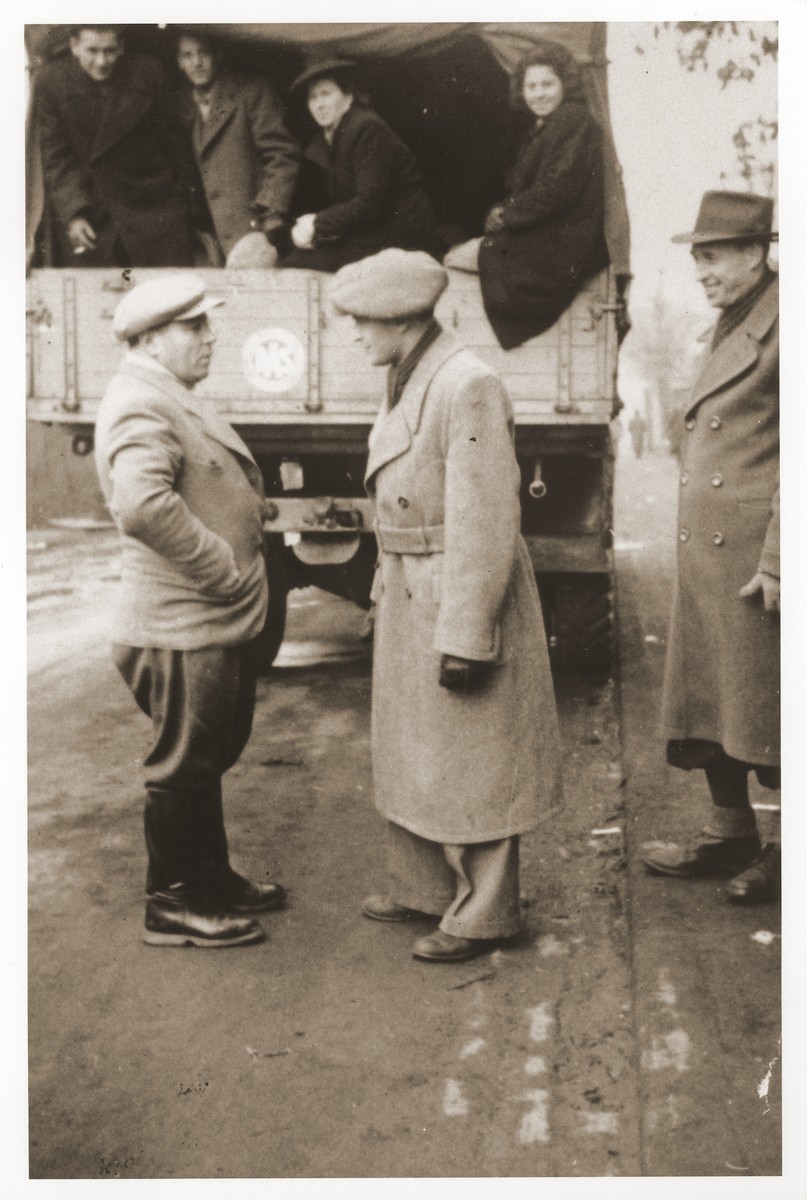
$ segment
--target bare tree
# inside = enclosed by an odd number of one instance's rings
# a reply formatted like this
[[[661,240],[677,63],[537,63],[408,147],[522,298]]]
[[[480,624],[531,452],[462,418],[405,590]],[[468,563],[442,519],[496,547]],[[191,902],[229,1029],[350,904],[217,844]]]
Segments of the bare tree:
[[[778,36],[775,22],[759,23],[718,21],[714,22],[661,22],[653,24],[653,38],[658,40],[666,36],[673,39],[679,63],[688,72],[713,72],[723,87],[753,83],[760,71],[778,64]],[[774,115],[760,114],[755,121],[744,121],[731,137],[736,150],[737,172],[749,190],[773,196],[777,190],[776,145],[778,137],[778,121]],[[643,44],[637,41],[636,53],[647,53]],[[728,172],[721,172],[721,180],[728,183],[731,177]]]

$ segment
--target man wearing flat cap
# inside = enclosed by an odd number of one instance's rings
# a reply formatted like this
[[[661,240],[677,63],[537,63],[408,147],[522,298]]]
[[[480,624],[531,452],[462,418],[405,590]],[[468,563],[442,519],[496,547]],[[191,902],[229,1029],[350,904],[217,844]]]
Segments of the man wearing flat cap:
[[[363,915],[382,922],[432,920],[438,927],[412,945],[415,958],[440,963],[463,961],[486,952],[521,929],[518,875],[520,835],[548,816],[560,803],[560,760],[557,721],[539,598],[529,555],[520,533],[519,470],[514,452],[512,407],[500,379],[438,324],[433,310],[447,283],[447,272],[425,252],[388,249],[339,270],[328,293],[336,311],[354,317],[355,339],[375,365],[389,366],[387,394],[371,434],[365,485],[375,502],[379,562],[373,592],[376,608],[372,701],[372,750],[375,805],[388,822],[388,891],[364,900]]]
[[[748,793],[748,775],[753,770],[764,787],[780,787],[779,377],[778,280],[767,261],[772,232],[773,201],[750,193],[706,192],[694,231],[672,239],[690,245],[697,277],[719,317],[709,347],[699,367],[684,424],[678,515],[678,561],[662,705],[662,726],[669,763],[682,769],[704,769],[712,801],[702,834],[689,845],[655,843],[645,848],[644,861],[650,872],[682,878],[728,875],[727,899],[739,904],[775,899],[780,885],[780,849],[774,842],[762,847]]]
[[[283,906],[285,890],[276,883],[253,884],[230,867],[222,807],[222,776],[239,756],[250,734],[256,683],[254,640],[261,632],[267,608],[268,593],[263,554],[263,483],[252,454],[231,427],[194,394],[194,387],[208,375],[214,338],[207,313],[223,301],[206,296],[204,282],[193,275],[170,275],[135,286],[117,306],[112,329],[129,348],[99,407],[94,446],[102,490],[123,542],[122,580],[114,622],[113,659],[141,709],[152,719],[153,741],[144,762],[146,843],[148,858],[144,941],[152,945],[227,946],[261,940],[264,934],[255,914]]]

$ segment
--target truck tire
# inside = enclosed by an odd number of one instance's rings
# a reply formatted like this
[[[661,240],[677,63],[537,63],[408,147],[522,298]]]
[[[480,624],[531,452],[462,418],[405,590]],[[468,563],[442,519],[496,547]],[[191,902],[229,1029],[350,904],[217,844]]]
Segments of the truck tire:
[[[258,636],[256,647],[257,663],[259,676],[267,674],[276,658],[284,638],[290,582],[284,563],[285,551],[282,535],[271,535],[266,538],[264,554],[269,582],[269,602],[267,614],[262,631]]]
[[[276,585],[270,586],[269,606],[264,626],[257,639],[256,650],[259,675],[266,675],[272,666],[283,642],[286,620],[288,591],[285,587]]]
[[[614,664],[614,604],[612,582],[608,575],[581,575],[558,576],[552,588],[549,628],[550,653],[553,666],[560,671],[575,672],[591,675],[607,675],[612,671]]]

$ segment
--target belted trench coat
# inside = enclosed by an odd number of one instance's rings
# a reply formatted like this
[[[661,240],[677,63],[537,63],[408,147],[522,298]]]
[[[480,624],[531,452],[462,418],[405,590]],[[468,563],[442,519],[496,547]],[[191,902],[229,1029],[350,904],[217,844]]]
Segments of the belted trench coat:
[[[530,558],[520,533],[519,472],[513,446],[513,419],[510,401],[498,377],[444,331],[419,360],[395,408],[383,405],[371,434],[366,481],[376,506],[379,564],[373,593],[377,604],[372,703],[372,739],[375,804],[384,817],[424,838],[447,844],[481,843],[528,831],[557,808],[561,798],[559,735],[541,609]],[[438,686],[443,653],[489,663],[486,679],[478,689],[462,694]]]
[[[780,654],[779,615],[765,611],[760,595],[746,600],[737,593],[760,570],[779,576],[779,382],[778,281],[774,279],[741,324],[702,359],[685,421],[679,498],[677,579],[670,627],[662,708],[662,735],[669,740],[696,739],[717,742],[733,759],[765,766],[779,766]]]

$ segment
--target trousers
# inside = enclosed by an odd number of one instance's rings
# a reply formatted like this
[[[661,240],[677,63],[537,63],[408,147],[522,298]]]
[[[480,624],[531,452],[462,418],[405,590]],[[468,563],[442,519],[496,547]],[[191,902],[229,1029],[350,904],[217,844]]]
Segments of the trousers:
[[[237,646],[213,647],[186,651],[113,645],[113,660],[142,711],[152,720],[152,745],[143,762],[146,793],[144,828],[148,860],[146,890],[148,895],[168,889],[203,893],[206,882],[230,865],[222,805],[222,775],[237,761],[250,735],[255,702],[257,657],[254,641]]]
[[[422,838],[392,822],[388,822],[388,839],[389,899],[402,906],[442,917],[438,928],[454,936],[477,939],[509,938],[521,929],[519,889],[519,839],[517,835],[491,842],[472,844],[443,844]]]

